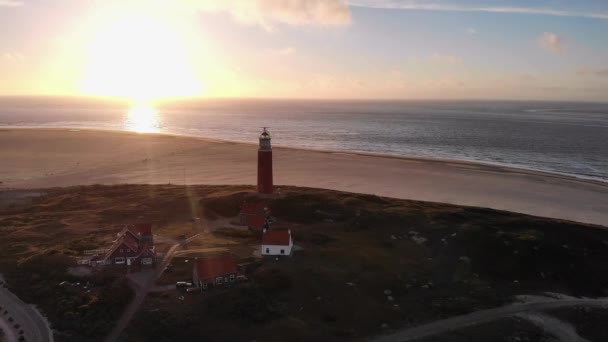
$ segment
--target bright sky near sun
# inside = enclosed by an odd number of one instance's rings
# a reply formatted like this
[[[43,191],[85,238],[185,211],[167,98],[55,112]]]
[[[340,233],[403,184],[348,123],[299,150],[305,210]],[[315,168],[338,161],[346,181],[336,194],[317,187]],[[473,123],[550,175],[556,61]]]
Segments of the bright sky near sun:
[[[221,0],[0,0],[0,95],[76,95],[117,96],[140,100],[168,97],[355,98],[417,99],[422,98],[478,99],[536,99],[608,101],[608,1],[604,0],[494,0],[418,0]]]

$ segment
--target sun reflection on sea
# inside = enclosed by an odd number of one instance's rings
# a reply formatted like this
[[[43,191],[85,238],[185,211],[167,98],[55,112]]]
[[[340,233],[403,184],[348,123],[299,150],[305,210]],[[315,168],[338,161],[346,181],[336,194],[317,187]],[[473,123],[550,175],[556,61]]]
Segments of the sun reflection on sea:
[[[132,105],[127,114],[124,125],[127,130],[140,133],[152,133],[160,131],[160,122],[158,112],[159,111],[148,103],[138,102]]]

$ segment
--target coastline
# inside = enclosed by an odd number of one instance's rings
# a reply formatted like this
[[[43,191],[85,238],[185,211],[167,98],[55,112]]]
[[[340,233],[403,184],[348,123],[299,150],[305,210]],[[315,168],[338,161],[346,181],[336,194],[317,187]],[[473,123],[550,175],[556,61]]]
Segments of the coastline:
[[[385,155],[369,153],[306,149],[279,146],[274,148],[275,184],[300,186],[372,194],[389,197],[489,208],[608,226],[608,185],[604,182],[579,178],[571,176],[469,161]],[[3,162],[0,166],[0,188],[43,188],[95,184],[145,183],[150,184],[256,184],[257,143],[244,143],[211,138],[159,133],[136,133],[124,131],[47,128],[1,128],[0,133],[0,157]]]
[[[531,168],[516,165],[496,163],[487,161],[418,156],[409,156],[377,152],[339,150],[304,147],[286,146],[278,144],[273,144],[273,150],[288,150],[303,151],[333,154],[339,154],[380,158],[394,159],[414,162],[437,163],[443,164],[448,163],[458,165],[462,167],[486,167],[488,172],[506,172],[527,174],[587,183],[608,187],[608,180],[585,176]],[[101,133],[105,132],[125,134],[130,134],[154,136],[172,136],[192,139],[214,143],[219,143],[240,144],[248,146],[257,146],[257,142],[250,142],[193,135],[164,132],[136,132],[124,130],[112,129],[82,128],[66,128],[51,127],[47,128],[20,126],[21,127],[12,127],[0,126],[0,132],[13,130],[46,131],[100,132]]]

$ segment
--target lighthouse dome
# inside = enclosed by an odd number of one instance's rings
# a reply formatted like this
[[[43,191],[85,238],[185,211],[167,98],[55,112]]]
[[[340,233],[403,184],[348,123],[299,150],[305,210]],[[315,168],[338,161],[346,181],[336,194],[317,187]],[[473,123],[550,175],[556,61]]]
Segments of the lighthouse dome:
[[[261,134],[259,138],[259,150],[262,151],[270,151],[271,149],[271,137],[269,133],[266,128],[264,126],[264,130]]]
[[[261,134],[260,137],[260,139],[271,139],[271,135],[270,134],[266,129],[265,127],[264,130]]]

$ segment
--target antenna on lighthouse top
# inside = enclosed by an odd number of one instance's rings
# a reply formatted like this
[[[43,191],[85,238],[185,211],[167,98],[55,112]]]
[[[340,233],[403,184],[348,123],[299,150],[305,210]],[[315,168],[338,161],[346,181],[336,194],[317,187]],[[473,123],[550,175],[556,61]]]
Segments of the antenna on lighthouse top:
[[[270,138],[270,134],[267,129],[270,128],[266,126],[264,127],[260,127],[263,128],[263,131],[260,137],[263,138]]]

